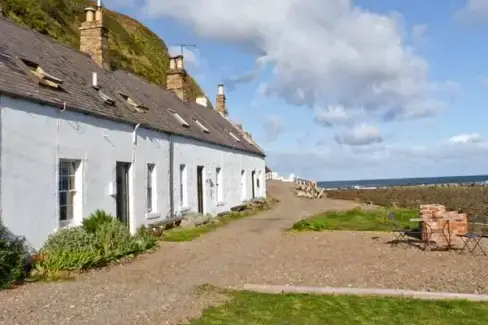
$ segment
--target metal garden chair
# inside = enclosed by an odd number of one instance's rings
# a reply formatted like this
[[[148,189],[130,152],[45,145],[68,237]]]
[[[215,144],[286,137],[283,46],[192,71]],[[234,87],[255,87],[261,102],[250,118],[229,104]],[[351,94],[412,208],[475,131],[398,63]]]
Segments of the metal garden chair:
[[[477,247],[486,257],[488,255],[480,244],[481,240],[488,237],[488,227],[487,222],[488,218],[483,216],[476,216],[474,217],[468,218],[468,233],[457,235],[462,239],[464,244],[459,253],[463,253],[467,249],[473,256]],[[470,247],[470,242],[474,242],[474,246]]]
[[[396,246],[399,244],[403,244],[409,246],[411,240],[410,237],[416,235],[420,237],[419,239],[422,240],[422,230],[418,231],[414,231],[413,229],[405,228],[398,220],[394,212],[388,212],[387,219],[393,224],[393,228],[392,232],[395,237],[395,240],[391,241],[391,246]],[[412,219],[409,221],[416,221],[416,219]]]

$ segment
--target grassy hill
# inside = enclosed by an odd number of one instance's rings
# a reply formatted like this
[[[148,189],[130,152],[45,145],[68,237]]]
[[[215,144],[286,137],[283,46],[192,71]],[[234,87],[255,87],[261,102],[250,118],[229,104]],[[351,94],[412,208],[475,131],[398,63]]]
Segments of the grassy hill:
[[[169,58],[167,45],[157,35],[139,22],[129,17],[113,11],[105,10],[104,20],[109,31],[109,47],[112,60],[111,64],[113,69],[123,69],[134,73],[155,84],[165,86],[166,74]],[[5,15],[17,23],[22,24],[69,45],[75,48],[79,48],[79,28],[81,23],[85,18],[84,7],[96,5],[93,1],[83,0],[0,0],[0,4]],[[189,78],[189,99],[193,100],[204,93],[193,78]]]

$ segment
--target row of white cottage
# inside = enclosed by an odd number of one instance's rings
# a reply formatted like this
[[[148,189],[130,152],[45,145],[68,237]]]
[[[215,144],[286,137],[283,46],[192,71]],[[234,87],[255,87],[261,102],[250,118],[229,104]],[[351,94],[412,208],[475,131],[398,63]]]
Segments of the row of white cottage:
[[[49,234],[64,226],[80,224],[84,217],[98,209],[108,212],[127,222],[132,232],[142,225],[163,221],[170,217],[172,194],[176,214],[187,210],[215,215],[254,197],[265,197],[264,158],[178,136],[173,136],[143,128],[136,129],[130,125],[118,123],[68,111],[59,113],[59,109],[0,95],[1,123],[1,163],[0,167],[1,189],[0,203],[3,222],[16,234],[24,235],[35,248],[40,247]],[[173,189],[169,188],[173,177]]]
[[[205,141],[210,135],[202,133],[201,139],[172,132],[160,132],[140,124],[128,123],[51,105],[43,94],[52,94],[76,102],[78,93],[90,100],[98,93],[89,86],[80,93],[83,84],[65,83],[45,72],[46,68],[61,74],[58,70],[56,55],[68,56],[74,61],[67,65],[65,78],[77,78],[90,66],[82,54],[0,18],[0,29],[5,30],[0,37],[0,49],[8,49],[0,55],[0,209],[2,222],[16,235],[24,235],[34,248],[40,248],[50,234],[63,227],[81,224],[82,220],[97,209],[103,210],[126,222],[133,233],[142,225],[153,224],[189,211],[215,215],[256,197],[265,197],[265,155],[259,151],[243,150],[245,144],[235,142],[235,147],[227,140]],[[93,53],[87,50],[98,66],[106,65],[97,63],[99,49],[106,49],[106,34],[102,19],[94,22],[93,9],[89,9],[84,27],[90,33],[81,44],[95,42]],[[222,139],[229,136],[230,121],[216,112],[200,111],[195,116],[207,116],[214,126],[224,125],[221,131],[214,127],[216,139]],[[12,54],[17,52],[23,55],[30,55],[27,67],[42,84],[31,83],[17,67]],[[103,94],[105,102],[99,110],[114,111]],[[182,67],[172,66],[178,77],[186,75]],[[168,87],[176,80],[175,93],[179,94],[178,79],[168,79]],[[37,60],[46,63],[43,70],[40,65],[33,68],[32,60]],[[195,119],[190,128],[205,127]],[[98,8],[96,17],[100,18],[102,9]],[[200,110],[212,110],[202,106]],[[61,86],[68,90],[60,92]],[[231,136],[241,142],[235,134]]]

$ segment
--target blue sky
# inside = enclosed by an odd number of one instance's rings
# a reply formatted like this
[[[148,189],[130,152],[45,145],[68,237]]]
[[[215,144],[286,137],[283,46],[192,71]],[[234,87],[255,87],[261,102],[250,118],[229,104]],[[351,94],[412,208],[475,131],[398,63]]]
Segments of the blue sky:
[[[107,0],[106,5],[138,19],[159,35],[174,52],[176,44],[182,43],[198,45],[185,53],[185,67],[197,80],[212,101],[215,97],[218,82],[225,82],[229,114],[232,120],[241,124],[266,151],[268,166],[281,174],[294,173],[302,177],[325,181],[379,178],[488,174],[488,133],[485,126],[488,120],[488,36],[486,29],[488,22],[488,0],[398,1],[376,0],[249,0],[245,2],[234,0],[123,0]]]

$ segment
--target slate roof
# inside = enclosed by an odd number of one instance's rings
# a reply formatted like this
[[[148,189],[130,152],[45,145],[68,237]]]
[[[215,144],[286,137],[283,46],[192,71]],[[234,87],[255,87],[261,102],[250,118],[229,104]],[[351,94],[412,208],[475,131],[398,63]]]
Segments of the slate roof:
[[[0,93],[36,101],[61,108],[66,103],[67,109],[104,118],[136,125],[140,123],[145,127],[162,132],[191,138],[262,156],[265,157],[264,150],[249,142],[241,132],[236,132],[236,126],[229,120],[214,110],[194,103],[184,103],[172,92],[150,83],[139,77],[125,71],[105,71],[100,68],[85,54],[37,32],[18,25],[5,18],[0,18]],[[62,80],[63,91],[39,85],[37,80],[21,61],[28,60],[40,65],[46,73]],[[98,85],[102,87],[102,91],[115,101],[115,106],[105,104],[96,90],[92,86],[92,72],[98,73]],[[127,103],[120,93],[128,95],[136,102],[149,109],[142,112]],[[168,109],[173,109],[191,126],[186,128],[176,121]],[[208,129],[209,133],[204,132],[196,123],[195,118]],[[232,137],[229,132],[233,133],[240,141]]]

